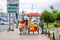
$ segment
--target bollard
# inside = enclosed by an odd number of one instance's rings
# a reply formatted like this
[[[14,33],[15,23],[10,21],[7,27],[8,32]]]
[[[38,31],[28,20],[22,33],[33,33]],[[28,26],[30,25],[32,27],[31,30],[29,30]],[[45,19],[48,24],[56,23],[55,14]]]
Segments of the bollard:
[[[45,33],[47,36],[47,29]]]
[[[50,31],[48,31],[48,36],[50,36]]]
[[[55,36],[53,31],[53,40],[55,40]]]

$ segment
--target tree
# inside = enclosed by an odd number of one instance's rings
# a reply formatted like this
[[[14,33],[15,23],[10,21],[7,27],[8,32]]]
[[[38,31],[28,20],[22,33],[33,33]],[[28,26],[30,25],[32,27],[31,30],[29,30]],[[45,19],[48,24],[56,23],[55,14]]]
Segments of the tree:
[[[50,7],[50,8],[52,11],[51,12],[55,18],[56,20],[56,15],[58,11],[59,10],[55,10],[52,4]]]
[[[54,16],[56,20],[56,15],[58,12],[58,10],[53,10],[52,13]]]
[[[50,7],[53,11],[54,8],[52,4]]]
[[[56,15],[56,20],[59,21],[60,21],[60,13],[59,11]]]
[[[42,17],[44,18],[44,22],[46,22],[47,23],[47,27],[48,27],[48,23],[50,23],[54,22],[55,21],[55,17],[52,15],[53,14],[48,11],[46,9],[44,12],[43,10]]]
[[[59,11],[57,10],[53,10],[52,13],[55,14]]]

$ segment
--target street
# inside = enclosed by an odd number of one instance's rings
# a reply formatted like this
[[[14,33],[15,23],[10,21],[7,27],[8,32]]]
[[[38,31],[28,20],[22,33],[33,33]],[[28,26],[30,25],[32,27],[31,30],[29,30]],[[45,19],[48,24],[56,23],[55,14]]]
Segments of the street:
[[[41,30],[39,36],[37,33],[36,35],[36,31],[34,35],[33,34],[27,35],[29,34],[25,34],[19,35],[19,29],[15,29],[14,31],[6,32],[8,31],[2,32],[0,34],[0,40],[49,40],[49,39],[46,35],[42,34],[44,35],[41,35]]]
[[[0,32],[3,32],[7,30],[9,26],[10,25],[0,25]]]

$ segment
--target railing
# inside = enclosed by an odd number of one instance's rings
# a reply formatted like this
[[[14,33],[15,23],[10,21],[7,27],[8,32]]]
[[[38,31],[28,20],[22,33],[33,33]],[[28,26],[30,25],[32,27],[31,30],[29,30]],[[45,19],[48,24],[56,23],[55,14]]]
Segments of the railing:
[[[51,37],[52,39],[53,40],[60,40],[60,32],[59,34],[60,30],[60,26],[59,28],[55,28],[49,29],[46,30],[45,34],[49,36],[47,37]]]

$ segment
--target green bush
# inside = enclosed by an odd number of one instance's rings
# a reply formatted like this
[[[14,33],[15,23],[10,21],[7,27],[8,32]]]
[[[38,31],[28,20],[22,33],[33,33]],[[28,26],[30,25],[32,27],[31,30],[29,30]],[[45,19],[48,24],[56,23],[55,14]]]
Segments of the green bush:
[[[53,25],[56,27],[60,27],[60,22],[57,23]]]
[[[46,25],[45,27],[44,25],[44,29],[47,29]]]
[[[14,24],[16,24],[16,21],[14,21]]]
[[[53,37],[49,36],[48,38],[51,40],[53,40]]]

